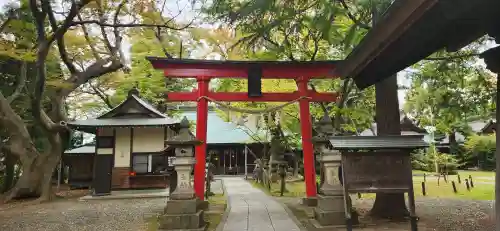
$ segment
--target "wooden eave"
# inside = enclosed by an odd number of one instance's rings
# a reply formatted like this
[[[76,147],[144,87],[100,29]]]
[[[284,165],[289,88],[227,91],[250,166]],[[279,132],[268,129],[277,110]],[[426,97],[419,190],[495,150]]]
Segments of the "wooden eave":
[[[496,0],[396,0],[387,11],[384,16],[368,33],[357,47],[350,53],[346,59],[337,66],[337,74],[343,77],[350,77],[354,79],[358,87],[362,89],[374,84],[427,57],[438,50],[445,48],[450,51],[455,51],[489,32],[494,30],[500,14],[500,1]]]

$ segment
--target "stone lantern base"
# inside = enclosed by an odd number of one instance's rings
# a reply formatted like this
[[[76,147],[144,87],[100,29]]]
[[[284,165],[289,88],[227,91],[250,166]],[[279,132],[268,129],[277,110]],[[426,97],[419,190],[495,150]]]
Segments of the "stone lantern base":
[[[314,209],[314,215],[315,219],[321,226],[344,225],[346,220],[345,216],[344,203],[343,195],[318,195],[317,198],[318,200],[317,205]]]
[[[317,197],[306,197],[302,198],[302,205],[304,205],[309,207],[313,207],[317,206],[318,202],[318,201]]]
[[[176,230],[189,231],[201,231],[205,230],[205,224],[203,216],[204,211],[199,207],[198,199],[194,198],[195,199],[183,200],[169,200],[164,210],[165,213],[159,217],[159,231],[172,231]]]
[[[346,225],[346,220],[344,206],[344,202],[343,195],[318,195],[317,200],[317,207],[314,208],[314,219],[309,219],[309,224],[313,230],[320,231],[327,231],[334,230],[334,228],[345,227]],[[357,224],[359,223],[357,214],[354,210],[351,215],[351,219],[353,224]]]

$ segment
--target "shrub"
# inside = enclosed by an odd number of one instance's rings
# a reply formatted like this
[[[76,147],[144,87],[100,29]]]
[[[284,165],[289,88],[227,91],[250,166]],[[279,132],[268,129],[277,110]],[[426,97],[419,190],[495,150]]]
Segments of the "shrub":
[[[457,160],[455,156],[446,153],[434,152],[431,148],[426,150],[420,150],[412,155],[412,165],[413,169],[434,172],[436,171],[436,163],[438,166],[438,172],[440,173],[453,174],[457,174],[457,169],[460,165]]]
[[[478,169],[485,170],[493,170],[495,167],[495,158],[496,142],[496,138],[494,134],[492,135],[474,135],[468,138],[465,143],[466,154],[464,160],[465,164],[476,166],[480,168]]]

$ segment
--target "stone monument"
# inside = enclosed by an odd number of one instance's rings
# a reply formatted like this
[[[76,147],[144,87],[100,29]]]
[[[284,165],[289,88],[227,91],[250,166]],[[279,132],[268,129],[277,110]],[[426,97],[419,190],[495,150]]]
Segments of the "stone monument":
[[[345,226],[344,191],[340,178],[341,154],[339,151],[331,149],[329,139],[334,133],[332,122],[327,114],[319,122],[316,129],[319,133],[313,140],[315,144],[315,148],[321,153],[320,159],[323,170],[324,181],[321,185],[317,198],[318,200],[317,205],[314,209],[314,219],[310,219],[310,223],[314,228],[316,230],[331,230],[335,227],[341,226]]]
[[[166,141],[166,144],[175,148],[175,157],[174,164],[177,175],[177,186],[171,194],[164,211],[165,213],[159,217],[159,230],[165,231],[170,230],[197,231],[201,231],[205,229],[205,226],[203,218],[203,210],[200,209],[198,200],[193,189],[191,181],[191,172],[195,163],[193,152],[194,146],[202,143],[192,136],[189,130],[189,122],[185,116],[180,124],[180,129],[178,134],[171,139]]]

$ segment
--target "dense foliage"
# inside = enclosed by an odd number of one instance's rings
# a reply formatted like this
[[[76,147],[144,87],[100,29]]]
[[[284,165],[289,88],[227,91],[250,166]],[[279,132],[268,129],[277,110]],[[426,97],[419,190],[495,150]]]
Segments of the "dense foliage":
[[[496,143],[496,139],[495,135],[474,135],[469,137],[464,146],[466,150],[465,161],[471,165],[476,166],[480,169],[485,170],[495,170],[495,159]]]

